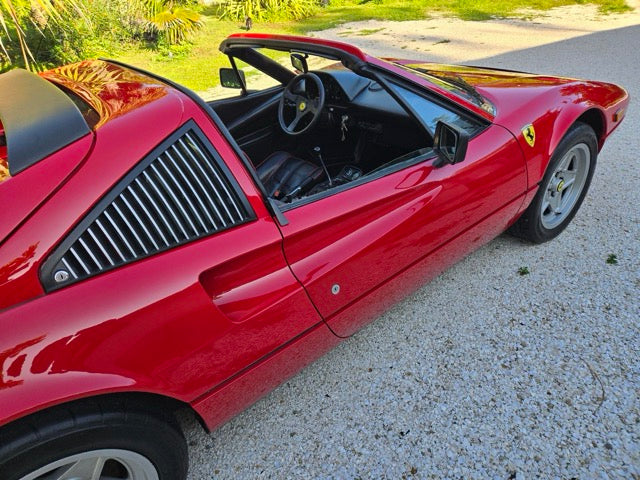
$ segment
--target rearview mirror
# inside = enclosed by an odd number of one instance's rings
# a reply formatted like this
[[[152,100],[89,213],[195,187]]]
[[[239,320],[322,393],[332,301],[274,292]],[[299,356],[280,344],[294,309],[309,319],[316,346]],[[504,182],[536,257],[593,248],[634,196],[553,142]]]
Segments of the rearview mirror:
[[[220,68],[219,73],[220,78],[220,82],[223,87],[228,88],[243,89],[246,84],[244,72],[241,70],[236,70],[232,68]]]
[[[465,157],[468,145],[469,135],[461,130],[451,125],[438,120],[436,127],[434,137],[434,149],[437,154],[438,158],[434,164],[435,167],[440,167],[446,164],[455,164],[463,161]]]
[[[304,73],[308,73],[308,66],[306,58],[303,54],[296,53],[292,53],[290,56],[292,66],[298,71]]]

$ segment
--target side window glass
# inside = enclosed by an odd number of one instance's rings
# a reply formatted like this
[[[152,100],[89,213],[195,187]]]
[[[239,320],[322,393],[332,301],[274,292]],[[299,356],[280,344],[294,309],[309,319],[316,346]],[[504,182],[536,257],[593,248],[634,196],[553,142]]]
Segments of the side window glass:
[[[477,132],[479,125],[444,107],[395,83],[390,83],[395,92],[411,105],[419,116],[426,124],[432,132],[435,132],[437,122],[441,121],[458,127],[470,135],[472,135]]]
[[[244,194],[220,157],[197,125],[191,120],[159,145],[117,184],[70,233],[41,267],[40,278],[46,290],[50,291],[192,241],[227,229],[254,219],[254,214]]]

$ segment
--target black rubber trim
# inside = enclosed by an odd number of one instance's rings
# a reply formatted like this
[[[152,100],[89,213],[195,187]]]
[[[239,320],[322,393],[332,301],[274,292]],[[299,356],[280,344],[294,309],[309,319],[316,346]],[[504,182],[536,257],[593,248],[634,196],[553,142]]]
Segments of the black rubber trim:
[[[220,45],[220,51],[228,55],[234,55],[233,50],[239,48],[253,48],[268,47],[277,50],[316,54],[341,61],[345,67],[354,70],[366,64],[363,60],[338,48],[323,45],[311,44],[293,40],[261,38],[262,39],[237,37],[224,39]]]
[[[272,198],[268,199],[270,205],[275,213],[275,216],[278,222],[281,226],[285,226],[289,224],[289,223],[288,219],[284,216],[283,211],[276,202],[278,201]]]
[[[506,72],[522,74],[535,76],[539,76],[540,74],[533,73],[519,70],[515,70],[503,68],[491,67],[479,65],[461,64],[461,66],[465,66],[475,68],[486,70],[489,70],[499,72]]]
[[[246,81],[243,81],[244,77],[241,77],[237,66],[235,60],[232,56],[228,56],[228,58],[236,75],[240,81],[241,85],[242,95],[243,95],[247,96],[248,92],[246,85]]]
[[[123,267],[129,264],[151,256],[159,254],[188,243],[207,237],[255,220],[257,217],[244,193],[217,151],[206,136],[197,125],[194,120],[189,120],[164,140],[131,169],[124,177],[120,179],[110,191],[100,199],[87,215],[82,219],[56,248],[43,264],[40,269],[40,280],[46,292],[50,292],[76,283],[114,269]],[[211,155],[232,188],[232,192],[240,202],[246,213],[245,219],[222,229],[191,237],[164,249],[136,257],[128,262],[105,268],[97,273],[89,275],[80,279],[58,284],[54,281],[53,274],[62,258],[70,248],[94,221],[137,176],[181,137],[187,132],[191,132],[195,135],[207,152]]]
[[[253,49],[244,47],[229,50],[228,57],[231,58],[237,58],[252,66],[283,84],[285,85],[289,83],[296,75],[281,64]]]
[[[67,95],[53,84],[38,75],[22,69],[15,69],[0,75],[0,117],[5,131],[9,172],[12,176],[37,163],[48,156],[91,132],[81,112]]]

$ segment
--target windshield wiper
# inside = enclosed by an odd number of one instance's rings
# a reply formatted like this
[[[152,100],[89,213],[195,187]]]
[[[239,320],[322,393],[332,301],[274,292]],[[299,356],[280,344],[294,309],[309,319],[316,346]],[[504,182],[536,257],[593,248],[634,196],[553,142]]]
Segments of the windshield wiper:
[[[406,65],[397,65],[424,75],[430,76],[458,88],[466,93],[479,103],[482,109],[494,114],[494,110],[492,104],[487,101],[474,87],[458,75],[438,75],[431,71],[413,67]]]
[[[461,77],[458,74],[452,77],[448,76],[437,76],[442,80],[455,86],[463,90],[474,98],[482,104],[487,103],[483,96],[478,93],[472,85],[467,82]]]

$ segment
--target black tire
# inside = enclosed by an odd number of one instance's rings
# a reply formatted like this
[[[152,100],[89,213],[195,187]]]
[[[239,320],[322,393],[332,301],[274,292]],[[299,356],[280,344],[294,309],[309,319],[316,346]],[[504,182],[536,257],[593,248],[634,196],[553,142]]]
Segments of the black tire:
[[[544,243],[558,236],[572,220],[582,203],[590,185],[596,165],[598,151],[596,134],[590,126],[580,122],[576,122],[562,139],[553,154],[539,188],[532,202],[518,220],[508,231],[511,235],[536,243]],[[557,172],[560,164],[568,153],[577,149],[584,151],[585,155],[588,149],[588,169],[585,173],[584,183],[579,192],[575,192],[575,199],[562,215],[557,214],[557,222],[549,221],[550,214],[543,215],[543,207],[553,189],[553,183],[558,181],[562,175]],[[562,185],[557,192],[564,196]],[[586,150],[579,146],[584,144]]]
[[[129,402],[100,399],[91,401],[77,402],[54,408],[32,415],[0,429],[0,472],[3,480],[18,480],[60,460],[77,455],[91,456],[93,451],[104,450],[127,452],[135,458],[146,459],[155,471],[159,480],[183,480],[186,476],[188,464],[187,445],[174,417],[160,412],[150,412]],[[130,476],[119,477],[117,473],[125,471],[115,458],[105,467],[114,478],[130,478]]]

